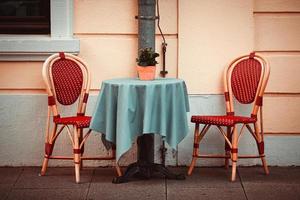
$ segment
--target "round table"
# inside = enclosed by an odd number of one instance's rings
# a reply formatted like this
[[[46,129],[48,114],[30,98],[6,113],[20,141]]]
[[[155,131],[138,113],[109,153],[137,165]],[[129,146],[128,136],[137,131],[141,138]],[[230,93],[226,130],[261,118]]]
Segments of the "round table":
[[[95,108],[90,127],[91,129],[104,134],[106,140],[116,144],[116,157],[117,161],[125,152],[129,150],[138,136],[152,133],[159,134],[172,148],[177,149],[177,145],[181,142],[188,133],[188,127],[187,112],[189,112],[189,106],[187,90],[184,80],[172,78],[161,78],[150,81],[142,81],[138,79],[130,78],[116,79],[106,80],[102,82],[101,90],[98,97]]]

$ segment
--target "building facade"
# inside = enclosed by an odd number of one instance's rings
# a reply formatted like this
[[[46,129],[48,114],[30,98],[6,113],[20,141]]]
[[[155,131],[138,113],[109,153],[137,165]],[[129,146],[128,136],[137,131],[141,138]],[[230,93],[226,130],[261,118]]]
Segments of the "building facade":
[[[267,161],[271,165],[300,165],[300,78],[300,2],[296,0],[179,0],[159,0],[160,10],[161,26],[166,38],[167,45],[166,65],[169,77],[184,79],[188,89],[191,111],[188,115],[199,114],[220,114],[225,112],[222,82],[223,69],[236,57],[255,51],[265,57],[270,63],[271,73],[264,101],[264,123]],[[124,77],[136,77],[135,61],[138,41],[136,16],[138,11],[137,0],[68,0],[64,1],[52,0],[51,24],[55,25],[51,33],[50,43],[40,47],[45,42],[34,36],[0,36],[0,105],[0,166],[41,166],[44,149],[44,135],[47,111],[47,97],[41,73],[45,52],[38,54],[39,48],[46,48],[46,53],[59,49],[78,53],[89,64],[92,76],[91,96],[88,103],[87,113],[91,114],[103,80]],[[189,165],[192,155],[193,127],[190,123],[190,134],[178,145],[178,152],[169,148],[167,152],[167,165]],[[208,151],[222,151],[222,138],[216,133],[208,135],[203,148]],[[105,149],[100,140],[100,135],[96,133],[90,138],[88,153],[105,153]],[[240,152],[256,151],[254,141],[246,135],[241,142],[243,147]],[[121,164],[126,165],[135,160],[136,152],[134,148],[121,159]],[[34,41],[37,46],[34,54],[27,51],[32,45],[24,49],[16,47],[29,45],[27,40]],[[197,165],[221,165],[224,161],[212,160],[202,160]],[[156,35],[156,50],[161,54],[162,38],[157,28]],[[71,154],[69,146],[57,144],[56,150]],[[242,160],[239,164],[248,165],[260,164],[260,160]],[[92,166],[105,166],[112,164],[108,161],[86,163]],[[160,160],[159,148],[160,140],[156,137],[156,161]],[[54,161],[51,165],[72,165],[72,163]],[[56,13],[61,7],[67,12]],[[70,143],[66,134],[63,142]],[[162,55],[159,60],[158,68],[161,68]],[[5,49],[14,49],[8,53]]]

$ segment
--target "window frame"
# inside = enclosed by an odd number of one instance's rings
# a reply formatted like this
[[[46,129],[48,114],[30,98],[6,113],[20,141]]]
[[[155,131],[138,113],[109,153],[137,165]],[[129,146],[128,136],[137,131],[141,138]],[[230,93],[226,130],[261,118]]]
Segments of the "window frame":
[[[39,4],[38,5],[41,12],[39,15],[29,16],[0,16],[0,34],[49,34],[50,32],[50,0],[39,0]]]
[[[32,35],[26,34],[22,35],[18,34],[0,34],[0,61],[42,61],[50,55],[54,53],[62,51],[75,54],[79,54],[80,46],[79,39],[73,38],[73,0],[50,0],[50,17],[51,31],[50,35]]]

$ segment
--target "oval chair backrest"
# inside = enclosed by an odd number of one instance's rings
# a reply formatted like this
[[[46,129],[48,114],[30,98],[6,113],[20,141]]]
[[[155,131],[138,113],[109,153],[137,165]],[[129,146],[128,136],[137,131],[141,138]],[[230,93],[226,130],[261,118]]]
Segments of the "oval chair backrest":
[[[251,115],[257,115],[258,107],[262,105],[262,98],[269,76],[269,68],[268,64],[265,59],[258,55],[255,55],[255,53],[251,53],[250,55],[240,57],[235,60],[230,64],[225,73],[225,96],[228,92],[228,96],[226,97],[227,107],[227,112],[231,113],[234,112],[233,103],[233,95],[237,101],[242,104],[250,104],[254,102],[254,106]]]
[[[257,91],[261,75],[262,68],[261,63],[253,58],[250,58],[242,60],[235,65],[231,75],[231,85],[233,94],[238,101],[243,104],[248,104],[253,102],[256,96]]]
[[[57,100],[60,104],[65,105],[70,105],[76,102],[81,93],[82,88],[83,84],[83,74],[82,70],[78,64],[72,60],[71,59],[67,59],[63,57],[55,61],[54,62],[51,67],[51,72]]]
[[[43,67],[43,78],[46,85],[48,96],[48,105],[51,106],[54,116],[58,115],[57,102],[62,105],[71,105],[78,101],[78,105],[77,114],[84,114],[88,97],[89,90],[90,84],[90,75],[87,64],[80,58],[71,54],[65,53],[57,53],[52,55],[44,62]]]

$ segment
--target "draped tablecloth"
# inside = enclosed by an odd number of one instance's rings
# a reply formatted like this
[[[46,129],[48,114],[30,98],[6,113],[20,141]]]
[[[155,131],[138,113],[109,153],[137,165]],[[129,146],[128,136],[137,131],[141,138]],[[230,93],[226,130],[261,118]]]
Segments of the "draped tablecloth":
[[[129,150],[137,137],[143,134],[154,133],[159,134],[172,148],[176,149],[178,145],[188,133],[187,114],[189,111],[189,104],[186,86],[184,80],[171,78],[161,78],[150,81],[142,81],[138,79],[127,78],[117,79],[106,80],[102,82],[101,90],[98,97],[90,126],[90,129],[101,133],[105,135],[105,139],[116,145],[116,156],[118,161],[122,154]]]

